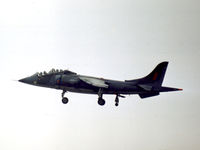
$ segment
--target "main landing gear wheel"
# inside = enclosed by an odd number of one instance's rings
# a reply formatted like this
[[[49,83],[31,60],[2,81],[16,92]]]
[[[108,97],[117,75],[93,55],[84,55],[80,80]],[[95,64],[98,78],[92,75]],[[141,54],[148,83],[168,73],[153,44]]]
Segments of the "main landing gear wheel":
[[[98,104],[102,106],[105,105],[105,100],[101,98],[98,99]]]
[[[67,104],[69,100],[68,99],[67,97],[64,97],[64,95],[66,92],[66,90],[63,90],[62,95],[62,102],[63,104]]]

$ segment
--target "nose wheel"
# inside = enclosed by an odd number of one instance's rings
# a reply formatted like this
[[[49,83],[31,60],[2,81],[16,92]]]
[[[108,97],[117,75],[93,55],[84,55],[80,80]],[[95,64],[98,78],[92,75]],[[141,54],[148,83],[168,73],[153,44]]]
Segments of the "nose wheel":
[[[101,97],[103,97],[103,89],[101,87],[98,92],[98,97],[99,95],[98,100],[98,104],[101,106],[105,105],[105,100]]]
[[[68,99],[67,97],[64,97],[64,95],[66,92],[66,90],[63,90],[62,95],[62,102],[63,104],[67,104],[69,100]]]
[[[98,97],[98,104],[102,106],[105,105],[105,100],[104,99],[100,97],[99,99]]]
[[[65,104],[69,103],[68,102],[68,98],[64,97],[62,99],[62,103]]]

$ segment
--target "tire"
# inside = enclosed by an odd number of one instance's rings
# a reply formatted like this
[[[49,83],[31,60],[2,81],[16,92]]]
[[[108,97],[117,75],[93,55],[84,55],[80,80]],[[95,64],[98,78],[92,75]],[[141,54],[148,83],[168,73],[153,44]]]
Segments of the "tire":
[[[68,98],[64,97],[62,99],[62,103],[65,104],[69,103],[68,102]]]
[[[98,104],[102,106],[105,105],[105,100],[101,98],[98,99]]]

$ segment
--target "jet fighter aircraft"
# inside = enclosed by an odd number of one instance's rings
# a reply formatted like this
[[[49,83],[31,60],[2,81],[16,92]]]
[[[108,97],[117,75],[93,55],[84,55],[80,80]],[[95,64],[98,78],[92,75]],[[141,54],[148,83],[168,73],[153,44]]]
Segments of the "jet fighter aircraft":
[[[119,102],[119,97],[124,98],[126,97],[124,95],[138,94],[142,98],[146,98],[159,95],[161,91],[162,92],[179,91],[183,89],[167,87],[162,86],[162,84],[168,64],[168,62],[163,62],[158,64],[156,68],[149,74],[145,77],[137,79],[131,80],[119,81],[100,78],[88,76],[80,75],[74,72],[67,70],[57,70],[53,69],[49,72],[36,73],[29,77],[23,78],[18,81],[21,82],[33,85],[38,86],[57,89],[62,90],[62,100],[63,104],[68,104],[68,98],[64,96],[67,91],[72,92],[91,94],[98,94],[98,104],[102,106],[105,104],[105,100],[103,98],[103,94],[111,94],[116,95],[115,101],[115,105],[118,106]]]

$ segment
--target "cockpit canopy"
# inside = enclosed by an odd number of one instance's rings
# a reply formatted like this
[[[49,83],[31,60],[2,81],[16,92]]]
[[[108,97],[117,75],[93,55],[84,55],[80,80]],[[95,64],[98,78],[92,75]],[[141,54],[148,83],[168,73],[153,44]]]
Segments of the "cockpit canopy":
[[[47,75],[56,74],[76,74],[76,73],[68,70],[56,69],[52,68],[49,72],[44,71],[42,72],[38,72],[33,75],[35,75],[39,76],[39,77]]]

